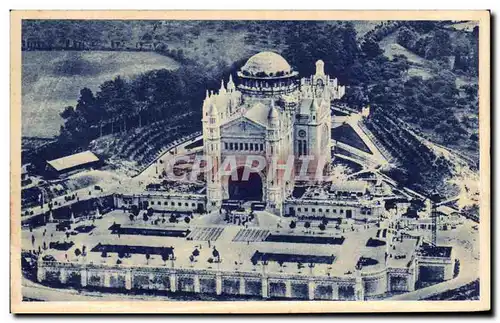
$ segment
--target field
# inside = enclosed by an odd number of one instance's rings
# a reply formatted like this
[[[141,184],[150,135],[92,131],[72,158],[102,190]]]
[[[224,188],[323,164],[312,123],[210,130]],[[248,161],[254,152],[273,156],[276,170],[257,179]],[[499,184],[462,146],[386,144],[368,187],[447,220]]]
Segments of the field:
[[[97,90],[100,84],[119,75],[128,78],[146,71],[163,68],[172,69],[178,68],[178,63],[171,58],[150,52],[115,52],[95,51],[91,52],[79,51],[31,51],[22,53],[22,136],[52,137],[58,133],[63,121],[59,114],[68,105],[75,105],[79,95],[79,91],[84,87],[89,87],[93,92]]]

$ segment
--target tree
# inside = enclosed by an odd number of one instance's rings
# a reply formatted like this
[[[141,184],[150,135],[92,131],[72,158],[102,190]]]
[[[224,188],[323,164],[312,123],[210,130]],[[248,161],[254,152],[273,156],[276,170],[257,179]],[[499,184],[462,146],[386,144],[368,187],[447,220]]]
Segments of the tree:
[[[143,219],[144,221],[148,221],[149,218],[147,213],[145,213],[147,212],[143,213]]]
[[[79,248],[76,248],[74,252],[76,257],[79,257],[82,253]]]
[[[292,229],[296,228],[296,222],[292,220],[289,225],[290,229]]]
[[[380,55],[383,54],[383,51],[375,40],[371,38],[366,38],[362,44],[361,49],[364,55],[369,58],[372,58]]]
[[[312,275],[314,267],[315,267],[315,264],[311,262],[311,263],[308,264],[308,266],[310,270],[310,275]]]
[[[191,266],[193,266],[193,264],[195,261],[195,257],[191,254],[189,257],[190,263],[191,261]]]
[[[147,214],[150,218],[152,215],[153,217],[154,211],[150,206],[147,210]]]
[[[150,255],[149,253],[146,253],[145,256],[147,264],[148,265],[149,265],[149,261],[151,256]]]
[[[134,216],[138,216],[139,214],[139,210],[138,206],[134,204],[134,205],[131,206],[131,212]]]
[[[69,119],[75,116],[75,111],[74,107],[70,106],[68,106],[64,108],[63,112],[60,113],[60,116],[64,119]]]
[[[253,271],[257,270],[256,269],[255,267],[256,267],[258,263],[258,259],[257,261],[256,257],[252,257],[251,260],[251,262],[253,266]]]
[[[167,252],[163,252],[161,255],[162,261],[163,259],[165,266],[166,264],[166,263],[169,258],[169,254]]]
[[[398,32],[397,37],[397,43],[406,48],[412,50],[414,49],[418,36],[416,32],[410,27],[403,26]]]
[[[283,272],[284,261],[281,259],[277,261],[279,262],[278,263],[280,267],[280,272]]]
[[[220,254],[218,250],[214,247],[212,253],[213,257],[217,259],[217,262],[220,262]]]
[[[320,225],[319,223],[319,228],[321,231],[325,231],[326,227],[325,224],[321,223]]]
[[[190,217],[186,216],[184,219],[185,223],[189,224],[190,222]]]
[[[196,248],[195,248],[192,253],[194,255],[192,256],[198,257],[200,255],[200,251]]]
[[[308,221],[307,220],[304,224],[305,229],[308,231],[308,230],[311,226],[311,223]]]

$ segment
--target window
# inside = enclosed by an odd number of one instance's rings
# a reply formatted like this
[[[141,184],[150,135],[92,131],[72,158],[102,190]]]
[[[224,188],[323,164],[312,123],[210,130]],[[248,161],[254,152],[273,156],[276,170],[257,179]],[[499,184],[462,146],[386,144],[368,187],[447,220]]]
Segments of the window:
[[[312,212],[316,212],[316,209],[314,208],[312,208]]]
[[[165,206],[169,204],[168,203],[167,201],[164,201],[164,204]]]
[[[299,212],[301,212],[301,208],[300,207],[296,210]]]
[[[342,209],[340,209],[340,213],[343,214],[344,212],[344,210]]]
[[[304,208],[304,211],[307,212],[308,212],[308,208]]]
[[[326,209],[326,211],[325,209],[326,213],[330,213],[330,209]]]
[[[186,202],[185,205],[186,207],[190,205]]]
[[[254,147],[253,149],[253,143],[248,144],[250,145],[250,151],[253,151]]]
[[[245,150],[249,150],[249,148],[248,143],[245,143]]]
[[[333,213],[337,213],[337,210],[335,209],[333,209]]]
[[[243,147],[243,143],[240,143],[239,146],[240,150],[244,150]]]
[[[154,201],[149,202],[152,204],[150,205],[154,205]]]
[[[228,145],[225,141],[224,146],[224,147],[227,151],[228,148]]]
[[[175,206],[175,202],[171,202],[171,206]]]
[[[260,144],[260,151],[263,151],[264,150],[263,145],[264,144]]]
[[[233,150],[233,143],[230,143],[229,145],[229,149],[232,150]]]
[[[320,209],[318,210],[319,212],[323,212],[322,208],[318,208]]]
[[[192,203],[191,206],[194,207],[195,207],[195,203]]]
[[[178,202],[178,206],[182,206],[182,203],[180,202]]]

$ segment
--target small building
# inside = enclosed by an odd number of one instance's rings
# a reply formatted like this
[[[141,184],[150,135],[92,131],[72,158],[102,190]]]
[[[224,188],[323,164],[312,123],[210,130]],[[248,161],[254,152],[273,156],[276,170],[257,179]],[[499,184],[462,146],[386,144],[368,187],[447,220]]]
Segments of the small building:
[[[423,244],[418,252],[418,280],[423,281],[439,282],[449,280],[453,278],[454,273],[455,257],[453,248],[450,246],[435,246],[428,244]]]
[[[345,181],[338,183],[333,183],[330,188],[330,193],[333,193],[338,196],[351,197],[361,197],[367,193],[367,181]]]
[[[101,165],[101,161],[95,154],[90,151],[86,151],[52,160],[47,162],[46,168],[46,172],[47,176],[52,177],[59,177],[63,175],[68,175],[75,172],[80,170],[85,169],[95,168]]]

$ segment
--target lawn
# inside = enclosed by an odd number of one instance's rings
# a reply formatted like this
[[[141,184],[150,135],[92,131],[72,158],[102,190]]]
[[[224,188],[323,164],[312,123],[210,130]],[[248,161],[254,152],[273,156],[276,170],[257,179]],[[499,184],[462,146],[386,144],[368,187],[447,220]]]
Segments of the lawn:
[[[58,134],[63,121],[59,114],[68,105],[75,105],[81,89],[88,86],[93,92],[97,90],[100,84],[119,75],[127,78],[151,70],[164,68],[169,69],[178,69],[178,63],[171,58],[150,52],[117,52],[95,51],[30,51],[22,53],[22,136],[30,136],[51,137]]]

